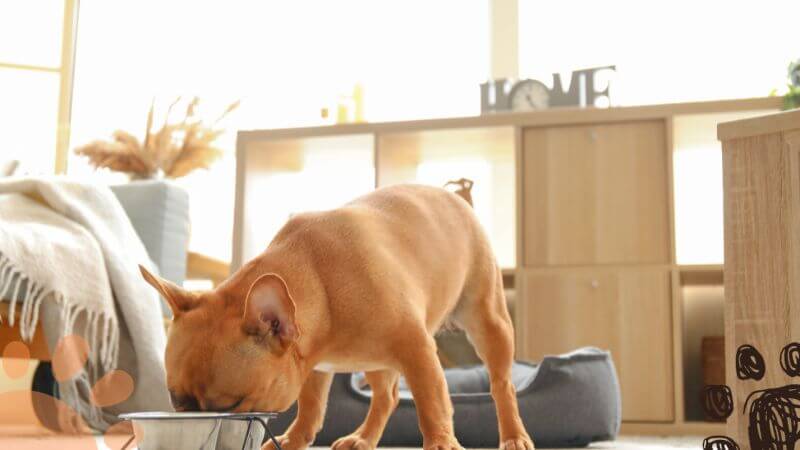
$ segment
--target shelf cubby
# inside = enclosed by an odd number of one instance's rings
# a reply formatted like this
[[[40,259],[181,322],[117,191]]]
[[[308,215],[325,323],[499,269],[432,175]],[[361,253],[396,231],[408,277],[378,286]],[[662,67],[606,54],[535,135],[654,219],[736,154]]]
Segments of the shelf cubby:
[[[514,127],[483,127],[472,128],[379,133],[377,137],[377,186],[387,186],[400,183],[419,183],[443,187],[448,181],[467,178],[475,182],[471,193],[476,213],[489,236],[501,267],[513,268],[516,262],[515,247],[515,194]]]
[[[248,261],[263,251],[283,224],[294,214],[306,211],[323,210],[337,207],[374,189],[373,135],[368,134],[260,141],[244,144],[239,151],[239,171],[243,172],[245,182],[237,200],[245,214],[243,222],[236,224],[240,231],[241,244],[234,246],[234,261]]]

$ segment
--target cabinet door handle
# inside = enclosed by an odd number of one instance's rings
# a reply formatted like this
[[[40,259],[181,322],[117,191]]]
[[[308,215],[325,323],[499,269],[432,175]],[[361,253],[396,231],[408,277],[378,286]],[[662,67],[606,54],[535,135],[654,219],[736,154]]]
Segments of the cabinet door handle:
[[[597,289],[599,286],[599,281],[595,279],[593,279],[590,284],[593,289]]]

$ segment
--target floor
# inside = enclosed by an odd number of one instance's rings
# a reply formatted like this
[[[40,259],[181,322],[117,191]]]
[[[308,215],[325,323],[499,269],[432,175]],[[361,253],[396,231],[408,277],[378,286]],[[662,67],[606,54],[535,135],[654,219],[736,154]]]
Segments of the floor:
[[[15,427],[17,428],[1,427],[0,432],[0,449],[39,450],[116,450],[122,448],[127,439],[125,436],[116,435],[105,438],[98,436],[71,436],[57,435],[38,429]],[[631,450],[635,449],[648,450],[700,449],[702,441],[702,437],[655,437],[623,436],[616,441],[595,443],[589,448],[608,450]]]

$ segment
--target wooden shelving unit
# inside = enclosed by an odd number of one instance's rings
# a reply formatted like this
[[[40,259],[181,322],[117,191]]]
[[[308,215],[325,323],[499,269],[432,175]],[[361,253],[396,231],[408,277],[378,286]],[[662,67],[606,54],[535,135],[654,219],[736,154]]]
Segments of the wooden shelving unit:
[[[335,207],[374,188],[407,181],[439,185],[463,177],[474,179],[473,197],[477,215],[488,232],[512,292],[518,358],[533,360],[588,344],[611,350],[619,373],[623,396],[623,431],[631,433],[721,433],[725,425],[705,423],[697,412],[692,390],[697,383],[696,337],[715,332],[716,324],[691,315],[698,311],[715,315],[721,311],[722,263],[721,168],[716,123],[780,109],[780,98],[738,100],[600,109],[556,109],[539,112],[498,114],[475,117],[291,129],[242,131],[238,134],[236,216],[234,228],[233,269],[263,250],[280,225],[294,212]]]

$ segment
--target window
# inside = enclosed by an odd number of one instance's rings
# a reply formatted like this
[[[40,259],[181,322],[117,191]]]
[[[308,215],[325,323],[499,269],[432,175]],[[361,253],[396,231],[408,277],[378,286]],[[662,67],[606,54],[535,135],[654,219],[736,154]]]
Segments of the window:
[[[0,141],[3,148],[0,159],[20,160],[24,172],[49,174],[63,169],[63,159],[60,155],[66,154],[66,134],[69,128],[69,102],[71,87],[72,62],[71,58],[72,38],[75,4],[74,0],[4,0],[0,5],[0,122],[3,126]]]
[[[549,84],[553,72],[565,72],[594,66],[617,65],[611,90],[611,102],[617,105],[627,105],[766,96],[773,88],[785,88],[787,67],[790,61],[799,57],[795,26],[791,21],[798,3],[787,0],[768,0],[756,3],[713,0],[699,1],[683,0],[652,2],[618,0],[603,2],[572,0],[549,2],[534,0],[519,0],[519,64],[521,76],[539,79]]]
[[[314,125],[321,123],[320,110],[360,83],[364,88],[366,120],[375,121],[479,114],[480,108],[479,84],[489,76],[487,1],[448,0],[433,2],[422,0],[384,1],[358,0],[270,2],[219,1],[213,2],[144,0],[135,2],[109,2],[102,0],[82,0],[78,43],[72,147],[109,135],[117,128],[142,134],[151,99],[168,102],[178,95],[199,95],[207,105],[222,107],[240,97],[244,103],[228,123],[229,130]],[[192,250],[229,261],[233,213],[235,133],[231,132],[221,139],[229,154],[209,171],[201,171],[177,181],[191,191]],[[91,172],[82,159],[72,156],[69,173],[80,174]]]

